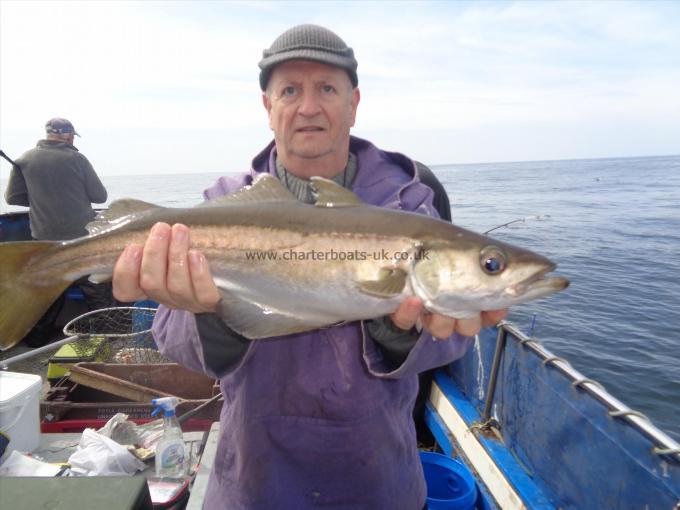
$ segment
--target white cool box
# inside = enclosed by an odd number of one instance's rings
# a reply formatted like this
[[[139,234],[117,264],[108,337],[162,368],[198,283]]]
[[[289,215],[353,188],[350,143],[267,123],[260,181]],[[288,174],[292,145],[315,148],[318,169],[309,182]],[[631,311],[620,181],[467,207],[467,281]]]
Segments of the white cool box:
[[[40,438],[39,407],[39,396],[42,385],[41,376],[30,374],[0,371],[0,431],[9,438],[9,443],[3,457],[6,457],[13,449],[22,452],[29,452],[38,447]]]

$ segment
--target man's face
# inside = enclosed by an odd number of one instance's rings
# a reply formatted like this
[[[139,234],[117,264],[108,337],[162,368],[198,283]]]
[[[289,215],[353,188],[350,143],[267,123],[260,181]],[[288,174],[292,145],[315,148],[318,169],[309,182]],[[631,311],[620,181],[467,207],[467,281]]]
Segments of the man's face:
[[[310,160],[326,157],[340,159],[345,158],[342,168],[345,164],[349,145],[349,131],[355,122],[356,112],[360,97],[358,89],[354,89],[346,72],[339,68],[311,61],[293,60],[278,65],[272,72],[267,91],[263,96],[264,105],[268,112],[270,128],[274,131],[278,154],[282,157],[284,165],[294,165],[299,159]]]

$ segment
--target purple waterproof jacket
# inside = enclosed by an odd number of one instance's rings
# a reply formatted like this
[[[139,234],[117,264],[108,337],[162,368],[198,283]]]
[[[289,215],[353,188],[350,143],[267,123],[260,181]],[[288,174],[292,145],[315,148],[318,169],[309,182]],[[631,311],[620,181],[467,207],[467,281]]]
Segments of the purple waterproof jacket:
[[[204,505],[207,510],[259,510],[325,508],[352,510],[421,510],[425,504],[426,488],[418,455],[412,412],[418,389],[417,373],[461,358],[471,340],[456,335],[446,341],[434,341],[430,335],[423,332],[400,367],[388,363],[379,345],[366,334],[362,323],[357,322],[310,332],[247,342],[236,362],[222,365],[216,352],[199,333],[195,314],[160,307],[152,330],[161,351],[184,366],[220,379],[224,402],[221,414],[219,443]],[[350,149],[357,157],[357,173],[351,190],[369,204],[435,215],[431,190],[417,180],[414,163],[403,155],[381,151],[367,141],[352,137]],[[222,178],[204,194],[209,199],[232,192],[250,183],[258,171],[275,175],[276,148],[271,144],[253,160],[253,170],[237,179]]]

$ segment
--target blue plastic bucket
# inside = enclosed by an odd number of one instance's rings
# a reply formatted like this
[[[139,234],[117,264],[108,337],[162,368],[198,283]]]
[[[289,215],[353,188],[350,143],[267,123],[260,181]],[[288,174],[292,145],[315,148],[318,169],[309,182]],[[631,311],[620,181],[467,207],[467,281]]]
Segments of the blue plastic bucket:
[[[473,510],[477,497],[477,490],[475,480],[467,467],[460,462],[442,454],[431,452],[420,452],[420,455],[427,487],[427,509],[432,510]]]

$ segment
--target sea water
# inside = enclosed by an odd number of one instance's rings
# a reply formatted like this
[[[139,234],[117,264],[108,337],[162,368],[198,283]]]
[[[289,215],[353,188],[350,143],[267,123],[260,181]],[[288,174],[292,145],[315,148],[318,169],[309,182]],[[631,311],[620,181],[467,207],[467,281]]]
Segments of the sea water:
[[[631,407],[648,415],[657,426],[680,440],[680,156],[663,157],[437,166],[433,169],[447,189],[453,206],[453,219],[457,224],[481,232],[517,219],[526,219],[489,233],[496,238],[532,249],[549,257],[558,264],[557,273],[569,278],[572,284],[567,290],[545,299],[513,308],[509,318],[528,333],[535,313],[534,336],[542,340],[553,353],[566,358],[583,374],[600,382],[615,396]]]
[[[609,392],[628,405],[648,415],[658,427],[680,440],[680,156],[431,166],[449,193],[455,224],[483,233],[501,224],[520,220],[490,233],[498,239],[532,249],[553,259],[558,265],[558,273],[571,279],[571,286],[560,294],[511,309],[510,319],[528,334],[534,321],[533,334],[555,354],[566,358],[582,373],[601,382]],[[216,181],[218,174],[195,173],[176,175],[102,176],[111,200],[128,196],[168,206],[191,206],[202,201],[201,191]]]

